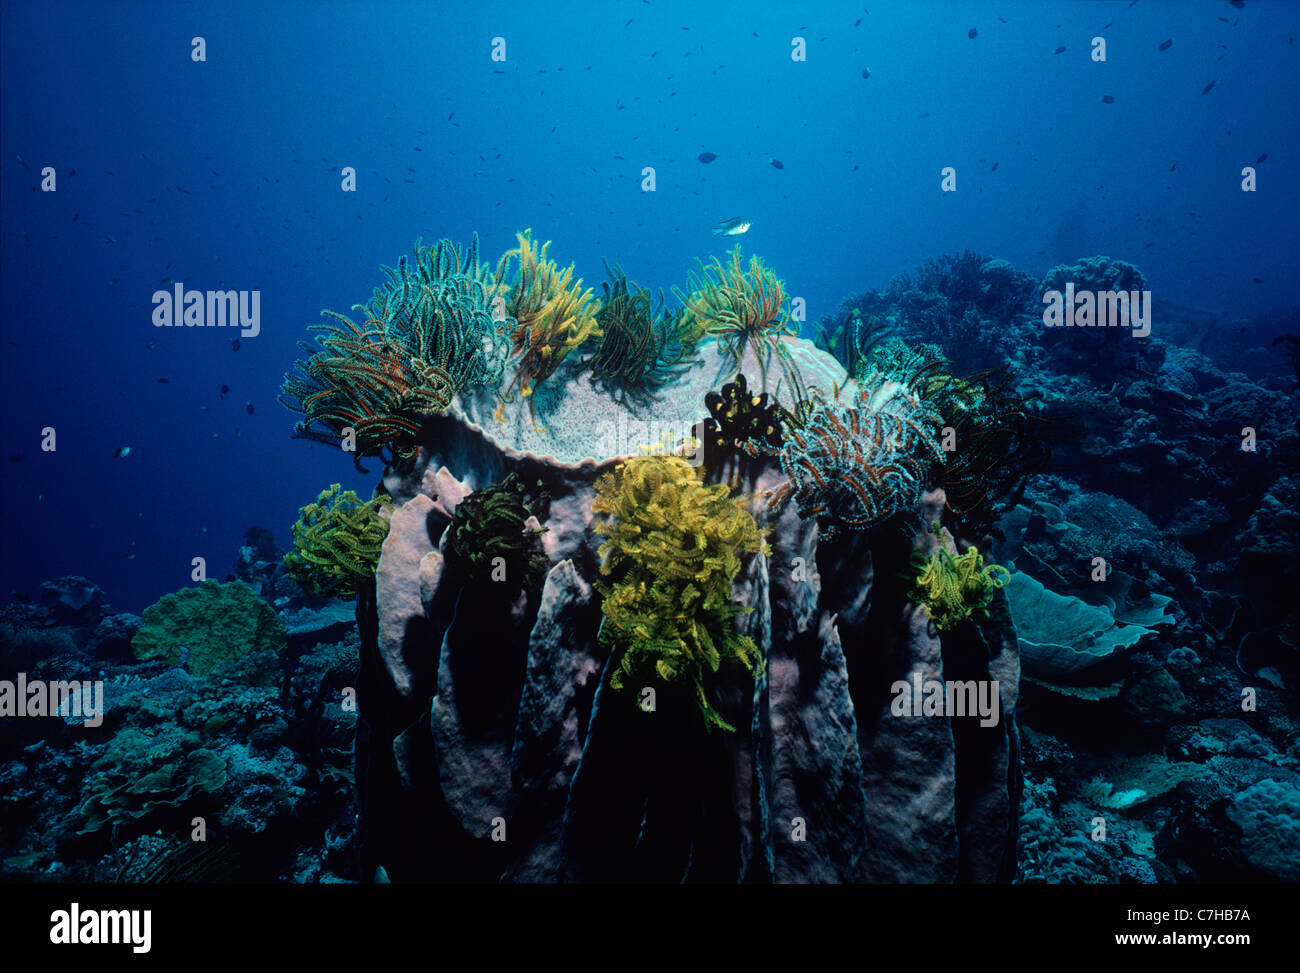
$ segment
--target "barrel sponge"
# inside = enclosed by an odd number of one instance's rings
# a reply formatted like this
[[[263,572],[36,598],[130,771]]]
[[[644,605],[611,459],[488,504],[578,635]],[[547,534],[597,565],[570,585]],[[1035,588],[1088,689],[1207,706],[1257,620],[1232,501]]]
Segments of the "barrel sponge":
[[[242,582],[219,583],[209,578],[195,587],[166,595],[144,611],[142,626],[132,640],[132,648],[137,659],[145,660],[159,658],[170,664],[182,662],[191,674],[205,678],[221,662],[266,649],[282,655],[287,641],[286,630],[271,607]]]

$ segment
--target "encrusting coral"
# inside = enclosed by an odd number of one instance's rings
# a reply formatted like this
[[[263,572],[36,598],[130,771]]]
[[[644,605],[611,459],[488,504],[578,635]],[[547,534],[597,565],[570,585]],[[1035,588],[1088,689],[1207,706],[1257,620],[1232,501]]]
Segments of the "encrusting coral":
[[[472,492],[457,505],[447,532],[447,549],[464,564],[467,581],[477,585],[500,581],[508,581],[510,591],[534,587],[544,575],[550,565],[537,540],[545,528],[528,523],[533,514],[526,501],[524,483],[512,472],[500,482]]]
[[[994,564],[985,565],[976,547],[972,546],[962,555],[953,555],[941,544],[929,559],[917,558],[914,566],[915,574],[909,598],[914,602],[925,606],[939,631],[951,630],[967,619],[986,613],[995,590],[1005,586],[1011,578],[1007,568]]]
[[[734,729],[710,703],[706,681],[727,660],[736,660],[753,672],[761,671],[762,660],[752,638],[735,633],[732,617],[753,610],[731,604],[732,580],[741,569],[743,554],[769,553],[763,534],[740,500],[731,498],[727,486],[704,486],[697,471],[679,457],[649,456],[630,460],[598,479],[592,509],[598,518],[593,529],[606,538],[599,548],[601,579],[596,582],[603,597],[601,639],[621,650],[609,684],[621,690],[629,681],[656,678],[668,684],[688,684],[708,728]]]
[[[166,595],[143,612],[143,624],[130,643],[136,658],[142,660],[159,658],[171,665],[182,661],[193,676],[207,676],[222,662],[259,651],[283,653],[287,640],[286,630],[273,609],[242,582],[221,584],[209,578],[197,586]]]
[[[382,496],[367,502],[362,500],[351,490],[343,492],[339,483],[321,492],[316,502],[300,509],[300,518],[293,526],[294,549],[285,555],[284,562],[290,574],[306,592],[315,597],[351,597],[357,593],[359,582],[366,577],[372,577],[388,530],[388,521],[383,514],[390,510],[388,496]]]

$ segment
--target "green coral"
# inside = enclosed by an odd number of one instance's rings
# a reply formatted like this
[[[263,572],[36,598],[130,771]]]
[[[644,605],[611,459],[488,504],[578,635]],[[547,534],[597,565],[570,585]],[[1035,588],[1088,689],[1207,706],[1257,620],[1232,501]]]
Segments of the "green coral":
[[[343,492],[340,484],[332,484],[330,488],[321,492],[316,502],[300,509],[300,519],[293,526],[294,549],[285,555],[284,562],[290,574],[306,592],[315,597],[352,597],[357,593],[359,580],[373,576],[389,524],[382,511],[391,511],[390,498],[384,495],[367,502],[363,501],[351,490]]]
[[[946,631],[954,628],[977,613],[985,614],[996,590],[1006,585],[1011,578],[1007,568],[994,564],[984,565],[977,548],[972,546],[963,554],[955,556],[942,546],[928,559],[916,558],[916,574],[909,597],[913,602],[925,605],[939,631]]]
[[[500,567],[504,567],[505,579],[513,583],[511,590],[534,587],[544,575],[549,565],[547,557],[542,553],[538,539],[544,528],[530,526],[527,522],[533,514],[525,500],[525,485],[512,473],[500,482],[473,492],[458,504],[447,532],[447,548],[464,564],[467,579],[475,585],[499,580],[495,575]]]
[[[206,677],[219,663],[259,651],[283,653],[287,640],[286,630],[271,607],[242,582],[222,584],[210,579],[197,586],[167,595],[144,610],[142,626],[132,640],[133,653],[140,660],[160,658],[170,664],[182,662],[192,675]]]
[[[761,672],[762,660],[754,641],[733,631],[732,618],[753,610],[732,604],[732,580],[742,567],[742,554],[769,553],[763,534],[740,499],[732,499],[725,485],[704,486],[699,472],[679,457],[649,456],[630,460],[598,479],[592,508],[598,519],[593,529],[606,538],[600,547],[601,568],[597,586],[604,598],[601,640],[623,650],[609,682],[613,689],[622,689],[628,680],[640,681],[656,677],[666,683],[689,685],[708,729],[733,730],[708,699],[706,680],[727,660],[736,660],[754,673]]]

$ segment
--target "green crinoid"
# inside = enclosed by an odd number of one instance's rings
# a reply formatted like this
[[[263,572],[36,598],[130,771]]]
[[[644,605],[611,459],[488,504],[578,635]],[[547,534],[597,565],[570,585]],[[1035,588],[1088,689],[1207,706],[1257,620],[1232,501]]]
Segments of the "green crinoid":
[[[665,309],[662,291],[656,303],[649,291],[630,281],[619,267],[605,264],[610,281],[602,283],[603,297],[596,318],[601,334],[596,349],[584,362],[598,382],[638,399],[651,399],[656,391],[674,380],[690,367],[699,335],[690,313],[683,308],[671,313]]]
[[[1008,583],[1011,575],[1006,568],[996,564],[984,565],[982,557],[973,545],[962,555],[954,555],[942,546],[928,559],[914,555],[912,585],[908,599],[926,607],[938,631],[948,631],[973,616],[985,614],[995,591]]]
[[[368,326],[410,350],[413,357],[446,371],[455,392],[481,386],[495,389],[500,385],[509,348],[509,335],[516,323],[505,312],[491,268],[480,261],[477,234],[465,252],[446,238],[431,247],[416,240],[413,265],[403,257],[397,268],[380,267],[390,279],[374,291],[370,302],[364,308]]]
[[[621,651],[610,677],[611,688],[621,689],[630,681],[642,685],[651,680],[689,687],[708,729],[734,730],[714,707],[708,696],[708,680],[726,660],[735,660],[754,673],[761,672],[762,658],[752,638],[735,633],[732,618],[753,610],[732,604],[732,580],[741,569],[743,554],[770,553],[762,532],[740,499],[732,499],[725,485],[706,486],[695,468],[679,457],[649,456],[629,460],[598,480],[592,508],[598,518],[593,529],[605,538],[599,549],[601,564],[597,586],[603,597],[600,639]]]
[[[689,294],[674,287],[674,293],[691,314],[699,330],[712,336],[739,369],[747,350],[753,351],[760,370],[760,391],[767,391],[767,373],[771,360],[775,356],[796,400],[802,387],[797,368],[781,340],[799,333],[791,318],[783,282],[756,256],[751,257],[748,268],[741,266],[740,245],[736,245],[725,263],[714,256],[710,265],[697,260],[697,271],[688,273]]]
[[[507,315],[491,270],[479,261],[477,236],[465,252],[446,239],[431,247],[417,240],[412,262],[403,257],[397,268],[381,267],[388,278],[365,305],[353,305],[363,323],[329,310],[321,312],[333,322],[314,326],[319,347],[299,343],[309,357],[297,363],[297,371],[285,374],[280,402],[306,417],[295,426],[295,436],[335,445],[345,442],[349,428],[355,438],[354,463],[369,455],[379,455],[387,462],[415,457],[418,435],[426,419],[443,413],[461,390],[478,386],[496,388],[501,383],[514,320]],[[385,446],[392,455],[382,457]]]
[[[511,473],[502,481],[472,492],[457,505],[447,532],[447,550],[460,560],[470,583],[478,585],[506,581],[506,590],[513,593],[522,588],[533,588],[540,582],[550,564],[537,539],[547,528],[532,527],[526,522],[534,515],[527,502],[525,486],[515,473]]]
[[[384,495],[367,502],[362,500],[352,491],[341,492],[341,484],[334,484],[319,495],[317,502],[301,508],[299,520],[293,526],[294,549],[285,555],[284,562],[290,574],[306,592],[315,597],[352,597],[357,593],[359,584],[364,578],[373,576],[389,526],[387,518],[380,511],[391,510],[389,497]]]

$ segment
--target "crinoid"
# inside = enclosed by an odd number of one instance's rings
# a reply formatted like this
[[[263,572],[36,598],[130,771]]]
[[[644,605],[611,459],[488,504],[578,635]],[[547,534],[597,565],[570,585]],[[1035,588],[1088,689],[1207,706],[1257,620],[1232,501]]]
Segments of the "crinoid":
[[[306,416],[295,425],[295,437],[351,449],[356,469],[365,473],[359,462],[365,456],[378,456],[387,463],[413,458],[418,450],[418,435],[427,418],[444,412],[456,391],[452,378],[445,370],[412,356],[406,348],[374,331],[363,331],[347,318],[326,310],[340,325],[317,325],[308,330],[319,332],[320,351],[301,341],[298,346],[310,356],[285,375],[279,401],[288,408]],[[387,458],[382,455],[385,446],[392,452]]]
[[[438,367],[450,376],[455,390],[483,386],[495,389],[500,385],[510,347],[509,336],[516,323],[495,299],[499,293],[491,268],[479,261],[479,243],[477,235],[465,251],[445,238],[432,247],[416,240],[413,265],[403,257],[397,268],[381,267],[390,279],[375,290],[368,305],[356,307],[367,315],[365,326],[406,347],[415,358]]]
[[[633,679],[637,688],[653,681],[686,688],[700,710],[706,727],[733,730],[708,699],[709,678],[731,659],[752,671],[762,671],[762,657],[753,639],[735,632],[733,617],[754,610],[732,603],[732,584],[746,554],[771,553],[758,526],[740,498],[732,498],[726,485],[704,485],[697,470],[679,457],[651,456],[631,459],[598,480],[592,509],[597,518],[593,530],[606,538],[598,550],[602,565],[596,584],[603,597],[600,640],[616,645],[620,655],[611,670],[610,684],[616,691]]]
[[[531,229],[517,235],[519,246],[505,253],[499,261],[493,285],[501,295],[504,310],[516,323],[511,335],[516,371],[503,399],[507,399],[516,387],[524,398],[532,396],[537,386],[553,374],[570,352],[600,332],[596,319],[601,305],[592,298],[592,289],[582,289],[582,280],[573,281],[573,264],[561,272],[556,262],[546,259],[550,241],[540,247],[531,240]],[[533,404],[530,400],[530,415],[539,433]],[[511,265],[516,259],[519,267],[511,275]],[[504,421],[499,407],[497,418]]]
[[[990,529],[1002,511],[1019,502],[1029,477],[1045,469],[1050,459],[1050,450],[1041,432],[1044,421],[1016,391],[1000,380],[997,373],[982,373],[964,381],[972,391],[971,405],[947,424],[953,429],[953,449],[945,454],[945,462],[938,481],[945,491],[948,509],[967,520],[981,532]]]
[[[985,615],[997,589],[1005,586],[1010,581],[1010,573],[1005,567],[995,564],[985,565],[977,548],[972,546],[962,555],[953,555],[941,544],[933,555],[927,559],[915,554],[912,560],[911,589],[908,596],[911,601],[925,606],[939,631],[946,631],[955,628],[968,619]],[[938,532],[937,523],[933,529]]]
[[[285,555],[284,562],[290,574],[306,592],[315,597],[350,597],[356,594],[363,579],[373,576],[388,529],[387,517],[391,512],[391,498],[386,495],[364,502],[352,491],[343,491],[337,483],[320,493],[316,502],[301,509],[299,519],[293,526],[294,549]]]
[[[544,493],[529,499],[524,483],[514,472],[498,483],[473,491],[457,505],[446,535],[446,548],[464,567],[466,578],[473,585],[486,586],[499,581],[502,592],[516,595],[521,588],[535,588],[541,584],[549,565],[538,538],[547,529],[528,522],[534,516],[529,502],[546,502]]]
[[[912,347],[896,339],[878,345],[863,363],[862,373],[877,373],[910,389],[939,414],[943,430],[944,460],[933,479],[945,490],[947,509],[976,526],[987,529],[1000,506],[1017,502],[1028,476],[1046,466],[1048,450],[1033,428],[1036,418],[1023,399],[1006,384],[999,384],[997,373],[986,372],[962,379],[951,374],[951,365],[937,345],[923,344]]]
[[[751,257],[747,270],[741,264],[739,245],[731,251],[726,264],[714,256],[710,265],[697,260],[698,270],[688,273],[689,295],[674,287],[674,293],[693,316],[701,330],[714,337],[739,370],[747,349],[753,352],[760,368],[761,391],[767,391],[767,373],[772,357],[776,358],[786,379],[793,385],[798,381],[798,370],[781,340],[799,333],[790,318],[783,284],[758,256]]]
[[[926,477],[933,464],[942,461],[943,453],[938,437],[940,415],[904,386],[876,372],[861,386],[851,405],[813,388],[805,425],[789,432],[779,456],[787,481],[767,494],[768,503],[775,508],[793,496],[802,518],[816,517],[824,527],[823,538],[832,540],[840,527],[862,531],[917,503],[926,484]]]
[[[891,322],[877,315],[870,315],[864,318],[859,307],[852,307],[845,315],[842,323],[828,327],[824,323],[818,322],[815,343],[818,347],[834,356],[852,377],[861,373],[874,348],[892,336],[894,328]]]
[[[699,333],[687,310],[666,311],[662,291],[656,304],[650,292],[630,281],[619,267],[604,264],[610,280],[602,283],[603,296],[596,317],[600,335],[596,350],[583,362],[598,382],[640,400],[648,400],[659,389],[673,381],[691,366]]]
[[[477,236],[466,252],[445,239],[430,248],[417,240],[413,264],[402,258],[397,268],[381,267],[389,278],[364,305],[353,305],[363,324],[331,310],[321,312],[336,323],[315,326],[319,349],[300,342],[299,347],[309,355],[284,377],[280,402],[307,417],[295,426],[295,436],[335,445],[349,444],[358,470],[362,456],[379,455],[387,462],[410,459],[418,450],[418,434],[428,418],[443,413],[461,390],[474,386],[500,385],[513,318],[492,313],[496,292],[491,272],[479,262]],[[386,445],[392,456],[381,456]]]
[[[706,393],[705,402],[709,417],[702,422],[701,447],[703,451],[703,466],[712,471],[729,456],[739,452],[751,458],[777,455],[784,441],[783,410],[764,392],[756,395],[749,390],[745,374],[739,373],[731,383],[724,384],[719,391]]]

